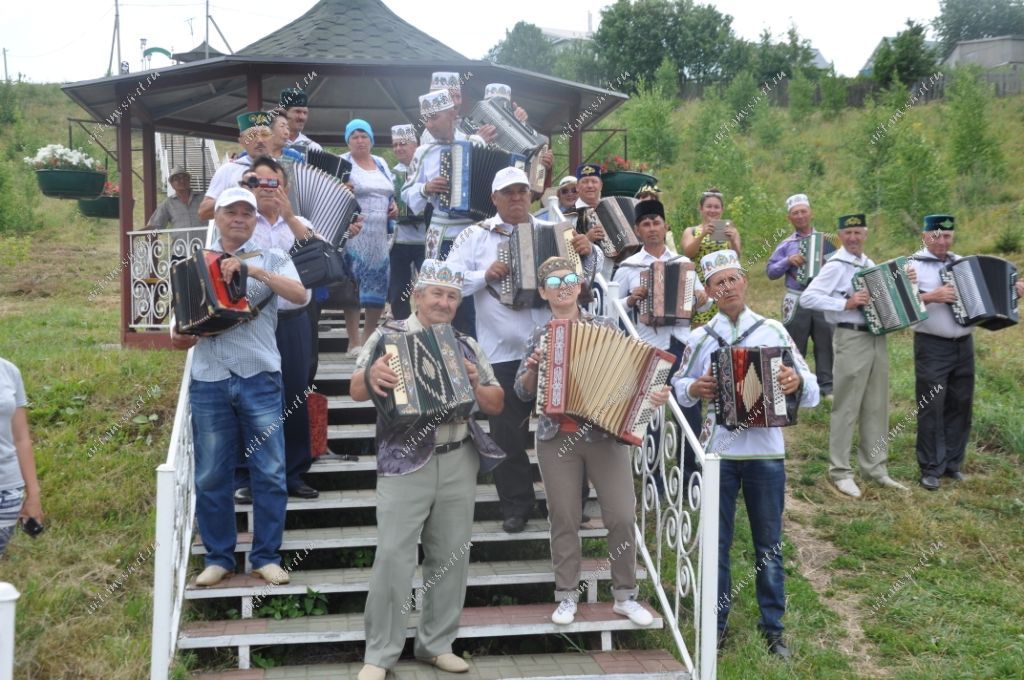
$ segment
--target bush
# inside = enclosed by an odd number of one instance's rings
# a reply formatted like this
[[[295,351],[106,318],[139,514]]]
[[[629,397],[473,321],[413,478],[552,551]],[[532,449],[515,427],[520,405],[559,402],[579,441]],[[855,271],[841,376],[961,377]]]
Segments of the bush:
[[[677,66],[670,57],[666,54],[655,73],[654,89],[664,97],[671,99],[676,99],[679,95],[679,79]]]
[[[730,110],[730,126],[745,131],[749,129],[751,122],[751,116],[756,106],[763,105],[764,96],[759,89],[752,74],[748,71],[742,71],[733,78],[725,93],[725,100]]]
[[[10,125],[16,123],[20,117],[20,111],[18,95],[16,88],[20,85],[7,81],[0,83],[0,124],[5,125]]]
[[[915,238],[919,236],[919,220],[921,216],[933,211],[935,207],[948,204],[948,182],[933,143],[921,133],[921,123],[904,124],[890,135],[893,140],[891,149],[879,172],[880,194],[880,208],[893,212],[902,213],[909,232]]]
[[[671,121],[675,101],[664,96],[653,88],[641,81],[638,86],[637,92],[627,105],[626,120],[630,135],[630,143],[634,157],[647,161],[656,166],[670,165],[675,159],[679,142],[678,136],[671,131]]]
[[[34,211],[34,205],[38,200],[39,196],[32,172],[18,161],[3,159],[0,162],[0,234],[20,232],[36,229],[42,224]]]
[[[947,83],[946,91],[947,113],[947,130],[950,143],[950,161],[957,173],[963,175],[976,173],[999,178],[1003,173],[1003,164],[997,141],[989,128],[986,113],[991,97],[991,88],[981,80],[980,70],[975,67],[955,69]]]
[[[752,131],[759,144],[766,149],[775,149],[782,138],[782,122],[776,110],[769,106],[765,103],[764,107],[758,110],[754,116],[751,126]]]
[[[814,84],[805,77],[798,69],[788,83],[788,102],[790,118],[795,123],[800,123],[806,120],[813,112],[814,104]]]
[[[820,80],[821,92],[821,106],[823,117],[827,120],[833,120],[839,117],[846,105],[847,99],[847,87],[844,79],[836,76],[833,69]]]

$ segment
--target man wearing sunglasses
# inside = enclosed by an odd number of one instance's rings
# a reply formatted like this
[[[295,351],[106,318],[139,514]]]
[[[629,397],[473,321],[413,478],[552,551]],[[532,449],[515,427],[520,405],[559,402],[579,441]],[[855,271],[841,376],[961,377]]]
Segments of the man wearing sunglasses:
[[[575,207],[578,194],[576,177],[571,175],[562,178],[559,183],[556,192],[559,202],[559,209],[563,214],[575,212]],[[549,210],[546,208],[534,214],[537,219],[545,221],[556,221],[555,216],[550,214]]]

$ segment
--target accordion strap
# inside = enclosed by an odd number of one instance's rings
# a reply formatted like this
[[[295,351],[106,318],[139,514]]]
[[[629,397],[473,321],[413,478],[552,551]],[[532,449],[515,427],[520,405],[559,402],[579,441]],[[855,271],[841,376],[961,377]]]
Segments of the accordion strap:
[[[267,306],[274,296],[275,294],[270,288],[268,284],[264,283],[263,284],[270,293],[261,301],[255,305],[255,309],[261,311]],[[235,257],[243,261],[242,267],[247,270],[244,260],[250,259],[259,255],[262,255],[262,251],[256,250],[257,251],[248,252],[229,256]]]
[[[720,348],[738,345],[750,335],[759,327],[764,323],[765,319],[763,318],[757,321],[734,341],[730,343],[724,340],[721,335],[716,332],[710,325],[705,325],[704,327],[707,333],[713,337],[719,344]]]

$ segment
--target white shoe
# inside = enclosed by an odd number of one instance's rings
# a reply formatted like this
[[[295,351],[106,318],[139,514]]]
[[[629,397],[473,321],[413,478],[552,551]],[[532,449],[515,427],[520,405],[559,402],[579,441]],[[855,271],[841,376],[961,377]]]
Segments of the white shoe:
[[[890,476],[886,476],[876,481],[881,485],[881,486],[901,491],[908,491],[908,488],[904,485],[894,480]]]
[[[289,583],[290,579],[288,572],[283,569],[278,565],[273,563],[268,563],[262,567],[253,570],[253,573],[260,575],[266,582],[276,585]]]
[[[621,602],[617,601],[613,607],[613,611],[618,614],[628,617],[634,624],[644,627],[649,626],[653,621],[653,617],[651,613],[638,602],[634,599],[629,599]]]
[[[561,602],[556,610],[551,617],[552,622],[561,625],[567,625],[573,623],[577,607],[576,601],[571,598],[564,598]]]
[[[387,672],[385,668],[380,667],[370,664],[365,664],[358,673],[357,680],[384,680]]]
[[[454,654],[449,652],[429,659],[420,659],[423,661],[430,664],[443,671],[451,673],[464,673],[469,671],[469,665],[465,660]]]
[[[843,479],[839,480],[833,480],[832,483],[837,491],[844,495],[859,499],[861,496],[861,492],[854,481],[851,479]]]
[[[221,581],[229,573],[228,570],[218,565],[210,565],[203,570],[196,579],[195,584],[199,586],[207,587],[215,585]]]

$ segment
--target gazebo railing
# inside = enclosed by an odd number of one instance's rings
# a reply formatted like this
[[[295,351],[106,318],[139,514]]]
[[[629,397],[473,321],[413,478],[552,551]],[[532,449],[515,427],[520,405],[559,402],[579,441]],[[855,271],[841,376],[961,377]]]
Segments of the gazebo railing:
[[[173,261],[185,259],[204,247],[209,226],[179,229],[129,231],[129,253],[131,308],[131,319],[130,328],[138,330],[167,330],[172,310],[171,302],[170,272]]]

